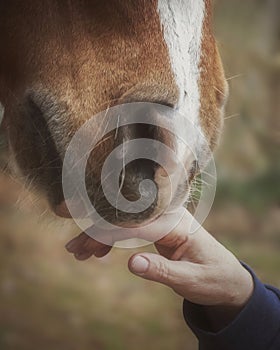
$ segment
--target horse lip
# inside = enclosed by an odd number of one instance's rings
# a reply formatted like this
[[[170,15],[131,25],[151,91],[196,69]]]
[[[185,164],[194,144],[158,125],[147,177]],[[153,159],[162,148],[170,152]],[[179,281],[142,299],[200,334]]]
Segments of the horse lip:
[[[56,205],[54,208],[54,213],[59,217],[67,219],[81,219],[86,218],[87,214],[84,209],[80,204],[79,202],[75,202],[73,206],[73,203],[69,203],[69,200],[65,200],[64,198],[64,200],[59,203],[61,204]],[[70,210],[69,211],[68,205],[70,205],[70,209],[72,207],[72,211]]]
[[[72,218],[72,215],[70,213],[65,200],[63,200],[60,204],[56,205],[54,209],[55,214],[59,217],[68,219]]]
[[[66,219],[73,219],[73,217],[70,212],[67,206],[67,204],[65,200],[62,201],[62,202],[54,207],[54,213],[59,217]],[[147,225],[152,223],[158,219],[162,214],[163,213],[158,213],[157,215],[149,219],[148,219],[141,223],[121,223],[120,226],[118,224],[117,226],[125,228],[138,228],[144,226],[142,225]]]
[[[157,220],[164,214],[162,212],[140,223],[120,223],[122,224],[118,226],[121,228],[134,229],[138,229],[144,227],[153,223]]]

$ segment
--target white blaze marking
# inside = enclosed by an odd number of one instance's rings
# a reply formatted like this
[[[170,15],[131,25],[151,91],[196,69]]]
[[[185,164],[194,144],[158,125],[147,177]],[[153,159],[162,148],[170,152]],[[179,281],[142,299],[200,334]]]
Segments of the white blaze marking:
[[[204,0],[158,0],[158,11],[163,29],[165,39],[169,52],[171,64],[179,91],[179,98],[177,106],[179,112],[186,117],[200,130],[199,116],[200,112],[200,93],[199,88],[201,49],[202,31],[205,13],[205,5]],[[195,148],[201,147],[201,143],[197,138],[198,135],[193,135],[196,140],[194,140]]]

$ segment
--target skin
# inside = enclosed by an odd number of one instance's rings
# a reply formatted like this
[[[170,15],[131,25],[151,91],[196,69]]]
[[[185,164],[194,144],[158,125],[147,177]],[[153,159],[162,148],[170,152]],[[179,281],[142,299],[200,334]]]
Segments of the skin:
[[[247,303],[252,294],[254,287],[252,278],[248,271],[241,265],[237,258],[202,227],[197,230],[195,234],[189,235],[187,229],[192,218],[190,214],[185,210],[184,216],[175,229],[162,239],[154,243],[159,254],[139,253],[131,257],[128,263],[129,270],[134,274],[142,278],[163,284],[173,289],[176,293],[190,302],[204,306],[203,311],[208,319],[212,331],[219,331],[233,320]],[[108,254],[112,248],[82,234],[67,244],[66,249],[79,260],[84,260],[93,255],[93,250],[96,257],[102,257]],[[157,232],[146,232],[142,231],[139,236],[145,239],[156,236]],[[171,220],[167,215],[159,223],[155,230],[159,232],[164,228],[165,220]]]

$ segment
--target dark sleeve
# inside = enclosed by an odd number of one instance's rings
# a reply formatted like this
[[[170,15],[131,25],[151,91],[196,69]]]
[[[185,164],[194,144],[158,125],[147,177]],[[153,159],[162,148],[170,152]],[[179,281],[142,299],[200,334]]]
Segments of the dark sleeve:
[[[247,350],[251,349],[258,350],[280,350],[280,291],[274,287],[262,284],[253,272],[248,266],[243,265],[252,275],[254,282],[254,291],[252,296],[246,305],[236,318],[230,324],[220,331],[216,333],[207,330],[207,327],[201,327],[203,320],[206,316],[203,312],[203,306],[197,305],[189,302],[185,300],[183,306],[184,317],[187,323],[199,340],[199,350]]]

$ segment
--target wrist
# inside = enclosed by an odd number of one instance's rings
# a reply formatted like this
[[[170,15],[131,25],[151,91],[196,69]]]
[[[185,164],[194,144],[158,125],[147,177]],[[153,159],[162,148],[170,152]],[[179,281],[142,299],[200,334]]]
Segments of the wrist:
[[[227,292],[229,293],[227,302],[222,305],[226,307],[235,308],[241,310],[247,303],[251,297],[253,293],[254,289],[254,283],[252,275],[240,264],[239,272],[235,274],[235,282],[231,284],[231,289]]]
[[[254,290],[254,284],[253,279],[250,273],[241,265],[241,269],[236,275],[236,282],[230,283],[228,284],[232,286],[228,291],[224,301],[216,305],[208,306],[202,306],[201,312],[207,317],[204,321],[204,329],[206,321],[206,325],[207,330],[213,332],[217,332],[221,330],[230,324],[241,312],[248,302],[252,295]]]

